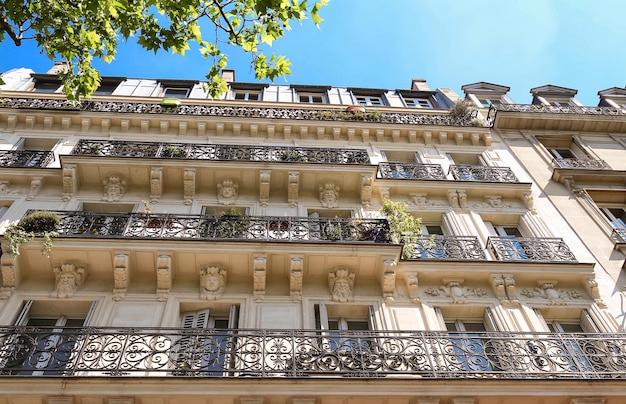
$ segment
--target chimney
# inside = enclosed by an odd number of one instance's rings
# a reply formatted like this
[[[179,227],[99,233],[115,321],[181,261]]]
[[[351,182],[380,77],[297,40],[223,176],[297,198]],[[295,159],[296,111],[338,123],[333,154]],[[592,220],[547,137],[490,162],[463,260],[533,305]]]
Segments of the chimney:
[[[60,72],[67,72],[69,68],[69,63],[67,62],[55,62],[53,67],[52,67],[45,73],[48,74],[57,74]]]
[[[413,78],[415,79],[412,79],[411,90],[422,91],[431,91],[427,84],[426,79],[417,78]]]
[[[223,69],[222,72],[222,79],[229,83],[235,82],[235,70],[233,69]]]

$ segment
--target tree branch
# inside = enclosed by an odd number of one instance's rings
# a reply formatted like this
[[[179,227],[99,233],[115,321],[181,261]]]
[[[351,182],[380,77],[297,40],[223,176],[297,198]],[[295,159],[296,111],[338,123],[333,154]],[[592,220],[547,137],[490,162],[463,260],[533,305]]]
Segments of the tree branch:
[[[8,35],[13,41],[16,46],[20,46],[21,44],[21,40],[20,36],[17,35],[13,29],[13,28],[8,22],[5,17],[4,17],[0,19],[0,29],[8,34]]]

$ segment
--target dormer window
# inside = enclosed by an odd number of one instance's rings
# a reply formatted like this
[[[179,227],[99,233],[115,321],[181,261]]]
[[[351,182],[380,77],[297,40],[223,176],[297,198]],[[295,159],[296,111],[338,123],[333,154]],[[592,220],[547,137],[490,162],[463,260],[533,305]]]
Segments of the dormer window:
[[[429,99],[425,98],[405,98],[404,100],[407,107],[410,108],[429,108],[427,109],[433,108],[433,106]]]
[[[384,106],[383,102],[382,97],[378,96],[360,95],[356,95],[358,96],[355,96],[357,103],[362,106]]]
[[[325,103],[325,97],[323,94],[319,93],[306,93],[304,94],[298,94],[299,100],[299,102],[304,103],[313,103],[320,104]]]
[[[256,92],[247,90],[239,90],[234,92],[234,98],[237,100],[243,100],[258,101],[260,98],[260,92]]]
[[[32,76],[35,82],[33,90],[34,92],[45,93],[53,93],[58,91],[61,87],[61,83],[59,77],[55,74],[34,74]]]
[[[188,98],[194,86],[199,81],[185,80],[159,80],[160,85],[163,89],[161,96],[165,98]]]
[[[101,80],[100,86],[94,91],[93,95],[111,95],[117,88],[120,84],[126,80],[126,77],[103,77]]]

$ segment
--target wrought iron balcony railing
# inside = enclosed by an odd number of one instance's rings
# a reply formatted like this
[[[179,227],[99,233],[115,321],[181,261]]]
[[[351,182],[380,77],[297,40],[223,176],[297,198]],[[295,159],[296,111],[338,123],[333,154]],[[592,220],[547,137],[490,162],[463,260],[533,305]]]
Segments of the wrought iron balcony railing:
[[[410,254],[410,259],[447,260],[486,260],[486,257],[477,237],[471,236],[454,236],[432,235],[430,236],[421,236],[415,241],[407,244],[406,248]]]
[[[173,114],[181,116],[204,116],[241,118],[245,119],[252,118],[321,121],[358,121],[394,124],[431,125],[444,126],[472,126],[473,115],[461,116],[455,116],[448,113],[398,112],[382,112],[348,113],[341,110],[331,109],[322,110],[305,107],[292,107],[288,108],[271,106],[253,105],[195,104],[187,103],[173,107],[162,105],[158,102],[135,102],[84,100],[77,104],[64,99],[36,98],[0,97],[0,108],[69,110],[92,112],[158,114]]]
[[[0,377],[18,375],[66,377],[95,377],[110,376],[211,378],[260,377],[302,378],[339,376],[352,377],[413,376],[442,379],[487,377],[498,379],[626,379],[626,335],[526,333],[454,333],[421,331],[407,332],[376,331],[352,332],[289,330],[234,330],[163,328],[86,328],[0,327]]]
[[[560,238],[532,238],[510,237],[489,237],[487,245],[493,253],[495,258],[500,261],[519,261],[542,262],[569,262],[573,263],[577,262],[573,254],[564,241]]]
[[[595,115],[605,115],[609,116],[622,115],[626,115],[626,110],[620,108],[592,106],[569,106],[571,105],[554,106],[527,104],[492,104],[490,107],[489,115],[498,111],[515,112],[549,113],[560,114],[572,114]]]
[[[492,182],[509,183],[517,183],[519,182],[512,170],[508,167],[474,166],[476,165],[451,165],[449,171],[455,180],[462,181]]]
[[[55,211],[60,218],[59,237],[98,238],[133,238],[140,239],[151,238],[201,240],[236,240],[282,242],[345,242],[350,243],[359,242],[388,243],[388,222],[384,219],[318,218],[244,216],[246,217],[223,215],[219,216],[125,213],[104,213],[73,211]]]
[[[440,165],[436,164],[423,164],[399,162],[381,162],[379,165],[379,171],[381,178],[390,179],[404,179],[427,180],[445,180],[445,175]]]
[[[553,159],[552,162],[553,166],[558,168],[573,169],[610,169],[609,165],[603,160],[597,159],[588,159],[568,158],[563,159]]]
[[[54,153],[50,151],[22,150],[0,150],[0,167],[25,168],[42,168],[47,167],[50,163],[54,161]]]
[[[614,228],[612,231],[611,237],[614,242],[620,244],[626,244],[626,229],[624,228]]]
[[[232,161],[283,162],[370,165],[370,159],[366,150],[362,149],[334,149],[295,147],[230,145],[193,144],[96,140],[81,139],[70,154],[76,155],[138,158],[190,159],[199,160]]]

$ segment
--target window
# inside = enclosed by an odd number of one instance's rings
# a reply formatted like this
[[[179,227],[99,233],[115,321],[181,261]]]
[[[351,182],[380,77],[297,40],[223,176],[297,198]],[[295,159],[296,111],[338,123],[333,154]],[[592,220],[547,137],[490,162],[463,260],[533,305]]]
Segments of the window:
[[[367,331],[373,330],[373,314],[371,306],[353,305],[326,305],[321,303],[316,305],[315,309],[316,321],[316,327],[324,338],[322,340],[322,348],[327,351],[331,351],[341,355],[350,355],[356,353],[369,353],[372,348],[372,342]]]
[[[517,238],[524,238],[524,236],[518,225],[500,225],[485,221],[485,224],[490,235],[495,236],[495,241],[498,258],[505,260],[526,260],[530,258]]]
[[[235,100],[239,100],[256,101],[260,100],[260,92],[256,92],[240,90],[238,90],[234,92],[234,96]]]
[[[235,331],[238,327],[238,315],[239,311],[237,305],[230,305],[183,312],[181,316],[181,325],[182,329],[205,330],[212,330],[208,332],[201,332],[180,338],[175,347],[176,357],[176,375],[185,376],[195,375],[214,376],[221,376],[232,367],[234,358],[230,350],[237,345],[232,341],[236,338]]]
[[[433,106],[430,100],[426,98],[404,98],[405,103],[407,107],[412,108],[429,108],[427,109],[433,108]]]
[[[451,371],[459,370],[468,371],[492,371],[497,368],[497,358],[485,349],[486,343],[492,336],[488,338],[485,334],[486,331],[498,331],[489,308],[485,308],[483,314],[482,318],[471,317],[465,318],[453,318],[452,316],[457,309],[453,310],[436,308],[436,312],[448,332],[449,340],[442,342],[449,346],[442,347],[443,351],[447,353],[445,357],[446,365],[447,369]]]
[[[72,366],[70,362],[81,360],[72,356],[80,347],[82,337],[78,331],[73,329],[87,325],[96,306],[96,302],[86,302],[72,301],[71,303],[54,301],[36,301],[28,300],[24,304],[15,324],[19,326],[34,327],[23,332],[10,335],[4,344],[13,347],[13,351],[4,358],[0,366],[8,373],[15,375],[44,375],[48,376],[63,375],[65,370]]]
[[[188,88],[166,87],[163,92],[163,97],[172,98],[187,98],[190,92],[190,88],[189,88]]]
[[[124,77],[114,77],[108,76],[110,77],[103,77],[99,86],[93,93],[95,95],[111,95],[117,88],[120,84],[127,79]]]
[[[573,159],[577,158],[577,157],[571,149],[567,148],[551,148],[549,150],[554,157],[559,160],[566,159]]]
[[[609,221],[611,225],[614,229],[623,230],[621,231],[626,232],[626,210],[622,207],[601,207],[600,209],[604,215]]]
[[[478,98],[479,102],[483,108],[484,107],[487,108],[491,106],[494,102],[490,99],[482,98]]]
[[[376,96],[355,96],[356,100],[359,105],[366,106],[382,106],[384,105],[382,99],[382,97]]]
[[[546,318],[541,310],[535,309],[536,315],[544,321],[549,331],[556,334],[534,342],[528,346],[536,349],[530,351],[537,354],[548,353],[551,359],[538,358],[534,361],[535,365],[549,371],[571,371],[588,372],[596,370],[609,370],[610,363],[606,361],[607,357],[602,354],[603,350],[600,342],[585,338],[576,338],[588,333],[599,333],[598,327],[587,309],[583,309],[577,318],[567,317],[559,318],[554,316]]]
[[[320,93],[299,93],[298,95],[300,104],[301,103],[318,103],[316,104],[326,103],[324,94]]]
[[[36,80],[33,92],[44,93],[53,93],[58,91],[61,86],[59,82],[55,81],[54,82],[46,81]]]

